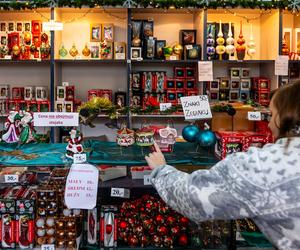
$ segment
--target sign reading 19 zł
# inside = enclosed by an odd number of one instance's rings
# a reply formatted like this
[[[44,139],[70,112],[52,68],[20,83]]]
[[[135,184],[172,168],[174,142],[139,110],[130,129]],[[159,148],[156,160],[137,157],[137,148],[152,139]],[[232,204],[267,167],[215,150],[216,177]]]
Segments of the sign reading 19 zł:
[[[197,96],[193,96],[183,97],[180,98],[182,106],[184,112],[185,120],[193,120],[208,119],[212,118],[212,115],[207,95],[201,95]]]

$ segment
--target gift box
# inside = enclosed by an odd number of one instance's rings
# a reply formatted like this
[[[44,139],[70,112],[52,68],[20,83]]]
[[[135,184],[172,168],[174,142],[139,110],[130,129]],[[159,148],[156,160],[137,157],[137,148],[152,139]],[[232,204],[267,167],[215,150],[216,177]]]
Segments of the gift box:
[[[31,30],[33,34],[38,34],[42,32],[42,24],[40,20],[32,20],[31,23]]]
[[[43,101],[47,100],[47,91],[45,87],[36,87],[35,90],[35,97],[36,101]]]
[[[229,90],[224,89],[220,89],[219,94],[219,101],[228,101],[229,99]]]
[[[181,103],[181,99],[180,98],[185,96],[185,90],[176,90],[176,94],[177,102],[179,105]]]
[[[75,97],[75,86],[66,86],[66,101],[74,101]]]
[[[231,79],[230,84],[230,89],[239,90],[240,88],[240,80],[238,79]]]
[[[98,94],[99,97],[101,97],[109,99],[111,102],[112,100],[112,90],[108,89],[99,89]]]
[[[175,79],[171,78],[167,78],[166,83],[166,85],[167,91],[172,90],[174,90],[176,86],[175,81]]]
[[[219,92],[217,91],[210,91],[209,94],[209,98],[210,102],[215,102],[219,101]]]
[[[9,95],[10,89],[9,85],[1,85],[0,88],[0,98],[1,100],[5,100],[9,98]]]
[[[64,101],[66,98],[66,87],[64,86],[57,86],[56,96],[56,100],[59,101]]]
[[[171,128],[170,126],[151,126],[154,132],[154,139],[156,143],[160,148],[162,152],[172,152],[173,148],[174,143],[175,144],[177,136],[178,136],[177,131],[175,128]]]
[[[229,154],[235,153],[237,152],[241,152],[243,149],[245,134],[244,132],[239,132],[223,131],[219,131],[214,134],[216,134],[217,142],[215,146],[215,154],[218,158],[223,159]]]
[[[101,209],[100,230],[100,243],[101,247],[110,247],[112,248],[117,247],[118,232],[117,229],[117,217],[116,215],[117,211],[117,207],[115,206],[102,206]]]
[[[240,101],[244,102],[248,100],[249,98],[250,100],[250,90],[241,90],[240,93]]]
[[[240,89],[243,90],[250,90],[251,88],[251,79],[249,78],[243,78],[245,79],[241,79],[240,84]]]
[[[73,112],[73,102],[71,101],[66,101],[64,102],[65,112]]]
[[[166,101],[169,103],[173,103],[173,104],[177,103],[177,95],[176,90],[168,90],[166,94]]]
[[[250,78],[250,68],[242,68],[241,71],[241,78]]]
[[[241,75],[241,68],[231,68],[230,71],[230,77],[233,79],[240,79]]]
[[[269,105],[270,101],[270,93],[267,91],[256,91],[254,95],[254,100],[262,105],[267,106]]]
[[[229,89],[230,87],[230,79],[225,77],[220,77],[222,78],[219,78],[220,84],[219,82],[219,87],[220,91],[222,89]]]
[[[253,78],[252,79],[252,87],[254,90],[263,91],[270,91],[270,83],[271,85],[270,79],[266,78],[259,77],[255,77]]]
[[[174,67],[174,77],[178,79],[181,78],[186,78],[186,69],[182,67]]]
[[[24,93],[24,100],[29,101],[33,100],[35,97],[34,89],[36,88],[29,86],[27,86],[26,88],[25,86]]]
[[[127,176],[127,170],[126,166],[114,166],[100,165],[102,166],[98,166],[99,171],[100,175],[99,176],[101,181],[106,181],[123,177]]]
[[[246,151],[250,148],[248,147],[257,147],[262,148],[265,144],[270,143],[272,142],[270,134],[266,133],[268,134],[263,133],[265,134],[254,132],[249,132],[251,131],[247,132],[246,131],[243,147],[243,151]]]
[[[154,78],[154,82],[153,91],[158,92],[156,93],[161,93],[165,91],[166,87],[166,73],[164,72],[155,72],[153,76]]]
[[[130,75],[130,83],[132,91],[137,91],[137,92],[141,91],[142,87],[142,80],[141,73],[139,72],[135,72]]]
[[[239,96],[239,91],[237,90],[230,90],[229,95],[229,101],[233,101],[234,102],[239,100],[240,94]]]
[[[196,80],[192,78],[188,79],[186,79],[185,82],[185,89],[191,90],[195,90],[196,88]]]
[[[195,68],[190,67],[186,67],[186,78],[195,78],[196,76],[196,72]]]
[[[175,79],[175,84],[176,90],[181,90],[179,91],[184,90],[185,85],[185,81],[182,79]]]
[[[12,90],[12,99],[15,100],[23,100],[24,98],[24,87],[13,87]]]
[[[143,92],[152,92],[152,90],[154,86],[154,84],[152,72],[143,72],[142,75],[142,88]]]
[[[144,177],[145,176],[150,175],[152,173],[152,169],[148,166],[143,166],[145,167],[139,166],[137,167],[131,167],[131,175],[132,179],[142,179],[143,181]]]
[[[50,101],[38,101],[39,112],[50,112],[51,108],[50,105]]]
[[[220,82],[220,80],[219,79],[209,82],[208,90],[209,89],[211,91],[219,91],[220,87],[219,88]]]

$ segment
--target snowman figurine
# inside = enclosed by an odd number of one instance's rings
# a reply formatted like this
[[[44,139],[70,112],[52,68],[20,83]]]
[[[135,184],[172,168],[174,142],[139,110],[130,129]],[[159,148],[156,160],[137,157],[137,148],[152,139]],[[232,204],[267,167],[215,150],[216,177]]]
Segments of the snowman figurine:
[[[75,129],[72,129],[69,134],[70,134],[70,138],[68,142],[68,144],[66,148],[67,151],[66,156],[67,157],[71,159],[73,159],[74,154],[79,154],[83,153],[83,146],[81,145],[82,137],[81,133]]]

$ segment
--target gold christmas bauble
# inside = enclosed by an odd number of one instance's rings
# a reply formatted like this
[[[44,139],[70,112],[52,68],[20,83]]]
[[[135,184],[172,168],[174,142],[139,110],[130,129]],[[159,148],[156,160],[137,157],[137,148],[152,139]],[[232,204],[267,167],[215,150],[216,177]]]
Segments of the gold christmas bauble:
[[[31,33],[29,32],[25,32],[24,37],[25,44],[26,43],[30,43],[31,39]]]
[[[173,49],[174,54],[181,55],[183,51],[183,49],[182,45],[178,44],[174,46]]]
[[[12,49],[13,55],[18,56],[20,53],[20,47],[18,45],[14,45]]]
[[[87,43],[82,51],[82,55],[83,55],[87,57],[91,54],[91,52],[87,45]]]
[[[69,53],[72,57],[76,57],[78,54],[79,53],[77,49],[75,44],[74,43],[72,47],[69,51]]]
[[[132,45],[135,47],[139,47],[141,43],[141,39],[139,37],[135,37],[132,41]]]
[[[44,32],[41,36],[41,42],[47,43],[48,41],[48,35],[45,33]]]

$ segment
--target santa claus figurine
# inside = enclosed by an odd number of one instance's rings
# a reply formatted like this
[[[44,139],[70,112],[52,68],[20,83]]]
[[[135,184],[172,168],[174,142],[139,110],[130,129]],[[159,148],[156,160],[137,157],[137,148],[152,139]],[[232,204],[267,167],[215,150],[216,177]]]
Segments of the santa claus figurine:
[[[83,146],[81,145],[82,137],[81,133],[75,129],[72,129],[70,132],[70,138],[68,142],[68,144],[66,148],[67,151],[66,156],[67,157],[71,159],[73,159],[73,155],[75,154],[79,154],[83,153]]]

